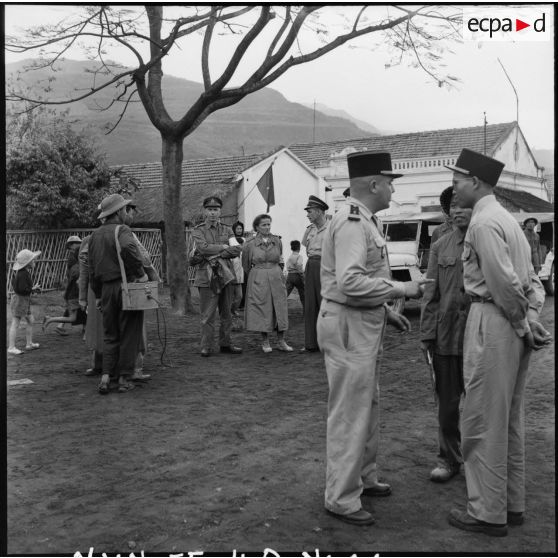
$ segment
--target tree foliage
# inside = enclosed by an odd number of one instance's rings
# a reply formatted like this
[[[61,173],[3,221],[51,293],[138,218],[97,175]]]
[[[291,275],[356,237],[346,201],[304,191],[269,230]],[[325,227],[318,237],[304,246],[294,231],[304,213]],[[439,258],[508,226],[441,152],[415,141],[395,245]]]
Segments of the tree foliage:
[[[112,191],[130,191],[129,184],[114,181],[111,189],[111,176],[117,175],[119,171],[112,171],[89,133],[74,131],[65,113],[43,110],[26,113],[8,119],[6,133],[6,191],[7,227],[21,229],[39,229],[80,227],[94,225],[98,205],[103,196]]]

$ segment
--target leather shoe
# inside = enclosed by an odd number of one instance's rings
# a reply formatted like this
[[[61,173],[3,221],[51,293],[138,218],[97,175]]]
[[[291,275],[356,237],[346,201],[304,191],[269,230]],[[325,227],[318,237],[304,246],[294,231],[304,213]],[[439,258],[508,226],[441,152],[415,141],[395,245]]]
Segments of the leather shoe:
[[[370,513],[363,509],[357,511],[349,514],[338,514],[326,509],[327,513],[340,520],[351,524],[364,526],[365,525],[370,525],[375,523],[375,519]]]
[[[318,352],[321,350],[318,348],[310,348],[304,347],[299,350],[300,353],[311,353]]]
[[[200,353],[202,357],[209,357],[210,355],[210,350],[208,349],[201,349],[201,351]]]
[[[228,346],[221,346],[220,348],[220,352],[223,353],[240,354],[244,351],[243,350],[242,348],[235,346],[232,345]]]
[[[430,480],[434,482],[441,483],[447,482],[452,478],[459,473],[459,466],[453,467],[445,463],[441,463],[431,471],[430,476]]]
[[[369,487],[363,489],[362,494],[363,496],[374,497],[386,497],[391,495],[392,491],[391,487],[388,483],[376,482],[375,484]]]
[[[512,526],[516,526],[523,525],[524,521],[524,517],[523,512],[512,512],[508,511],[507,514],[507,521],[508,525]]]
[[[449,524],[462,530],[473,532],[479,532],[491,536],[503,537],[507,535],[507,524],[498,524],[485,522],[477,519],[471,516],[466,512],[462,512],[456,509],[452,509],[448,517]]]

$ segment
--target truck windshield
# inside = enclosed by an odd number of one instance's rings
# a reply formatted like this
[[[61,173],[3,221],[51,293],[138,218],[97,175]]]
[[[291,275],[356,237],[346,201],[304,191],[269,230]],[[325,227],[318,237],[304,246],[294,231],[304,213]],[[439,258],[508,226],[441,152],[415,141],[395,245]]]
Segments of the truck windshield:
[[[384,224],[384,232],[386,240],[392,242],[413,241],[417,240],[418,223],[408,222],[410,223],[388,223]]]

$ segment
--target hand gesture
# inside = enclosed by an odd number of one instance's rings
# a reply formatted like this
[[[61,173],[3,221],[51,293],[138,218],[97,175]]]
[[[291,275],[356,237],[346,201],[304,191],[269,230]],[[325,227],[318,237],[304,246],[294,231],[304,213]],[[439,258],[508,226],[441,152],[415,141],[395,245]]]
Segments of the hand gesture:
[[[79,304],[81,308],[81,309],[85,311],[87,307],[87,300],[79,300]]]
[[[41,287],[40,283],[37,283],[32,287],[32,291],[39,292],[41,291]]]
[[[420,279],[418,280],[410,281],[404,283],[405,292],[405,296],[409,298],[421,298],[424,292],[424,287],[426,284],[433,283],[435,279]]]
[[[552,342],[552,337],[550,333],[544,327],[541,323],[535,320],[530,320],[529,323],[531,331],[533,338],[533,349],[538,350],[542,348]]]
[[[411,329],[411,325],[408,319],[403,315],[390,309],[389,308],[387,315],[387,323],[388,323],[394,326],[400,331],[405,332],[409,332]]]

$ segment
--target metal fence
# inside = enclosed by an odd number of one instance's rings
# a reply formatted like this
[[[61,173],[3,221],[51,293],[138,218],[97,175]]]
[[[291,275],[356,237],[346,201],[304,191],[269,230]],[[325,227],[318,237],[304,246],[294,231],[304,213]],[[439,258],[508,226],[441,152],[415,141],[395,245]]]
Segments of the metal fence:
[[[6,285],[8,294],[12,293],[11,279],[16,256],[21,249],[28,249],[34,251],[40,250],[41,254],[38,258],[33,274],[33,281],[40,284],[43,291],[49,291],[59,289],[63,284],[66,274],[66,263],[67,259],[66,242],[69,236],[77,235],[83,238],[92,233],[94,229],[67,229],[65,230],[43,230],[39,231],[21,230],[10,230],[6,232],[6,266],[7,278]],[[150,255],[154,266],[162,277],[162,238],[160,229],[133,229],[136,235]]]

